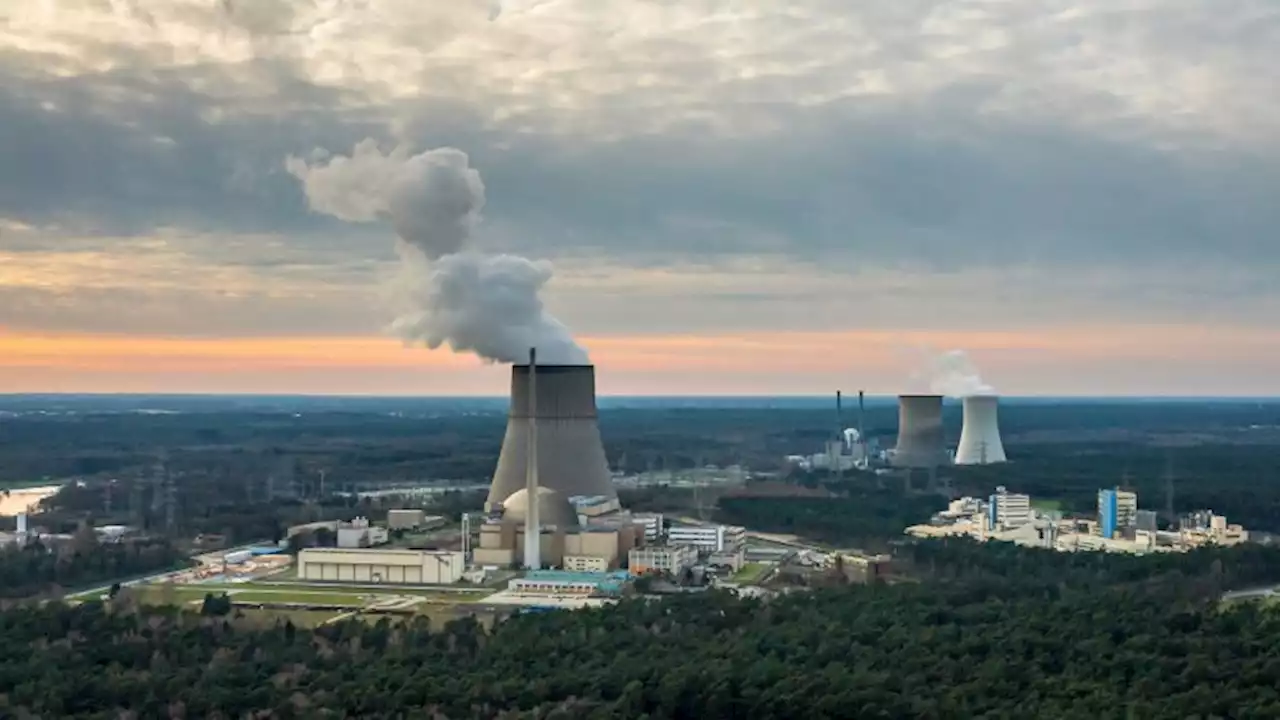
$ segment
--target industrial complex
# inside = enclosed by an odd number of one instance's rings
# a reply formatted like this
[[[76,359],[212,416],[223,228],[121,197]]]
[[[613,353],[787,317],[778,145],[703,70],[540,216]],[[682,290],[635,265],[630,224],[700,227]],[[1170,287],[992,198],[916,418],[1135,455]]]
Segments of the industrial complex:
[[[394,507],[375,522],[364,516],[290,526],[277,546],[243,547],[199,556],[199,566],[128,583],[195,603],[212,593],[226,593],[235,606],[328,612],[331,619],[356,613],[409,614],[449,608],[451,612],[520,612],[532,608],[576,608],[610,603],[642,586],[646,593],[657,583],[674,591],[718,585],[743,592],[758,592],[756,585],[775,578],[805,586],[841,575],[841,582],[870,582],[886,575],[890,557],[814,546],[791,536],[776,536],[690,518],[635,512],[622,506],[604,451],[598,423],[593,365],[539,365],[533,350],[527,363],[512,366],[506,431],[482,509],[462,514],[461,523],[414,508]],[[1066,551],[1176,552],[1207,544],[1228,545],[1247,541],[1248,532],[1209,510],[1158,527],[1156,513],[1140,508],[1136,493],[1122,488],[1099,489],[1096,515],[1072,518],[1000,486],[986,498],[959,497],[928,523],[905,528],[908,535],[918,537],[966,536]],[[998,398],[988,393],[963,398],[963,423],[956,446],[947,446],[941,394],[909,394],[898,396],[896,442],[888,449],[866,435],[863,419],[864,393],[859,393],[857,428],[845,428],[837,393],[837,429],[821,454],[787,458],[807,470],[866,470],[909,478],[950,465],[983,465],[1008,462],[999,427]],[[103,539],[119,536],[120,527],[98,528]],[[19,518],[17,537],[26,537],[26,516]]]
[[[1226,518],[1206,509],[1180,518],[1167,529],[1158,529],[1157,512],[1139,509],[1137,493],[1119,488],[1100,489],[1095,517],[1070,518],[1055,510],[1037,510],[1028,495],[1008,492],[1003,486],[998,488],[986,499],[966,497],[952,501],[947,510],[936,515],[930,523],[908,527],[905,534],[917,537],[967,536],[981,541],[996,540],[1063,551],[1097,551],[1133,553],[1180,552],[1207,545],[1233,545],[1248,542],[1248,532],[1239,525],[1229,524]]]
[[[862,424],[864,394],[859,392],[859,420],[857,428],[844,428],[841,412],[841,394],[837,393],[838,432],[821,453],[810,455],[791,455],[786,458],[789,463],[804,470],[844,471],[855,468],[867,470],[894,470],[908,476],[915,471],[931,473],[946,465],[987,465],[1007,462],[999,426],[998,397],[990,394],[962,397],[963,423],[958,443],[953,450],[948,445],[943,419],[944,396],[935,394],[906,394],[898,396],[898,422],[896,439],[892,448],[881,448],[876,440],[868,437]]]

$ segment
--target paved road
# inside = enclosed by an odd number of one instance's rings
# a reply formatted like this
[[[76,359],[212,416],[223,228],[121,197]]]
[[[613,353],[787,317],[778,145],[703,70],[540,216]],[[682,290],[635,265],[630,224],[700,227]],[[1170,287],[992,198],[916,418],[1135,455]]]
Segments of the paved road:
[[[1273,586],[1271,587],[1228,592],[1223,594],[1222,600],[1235,600],[1260,599],[1280,595],[1280,586]]]

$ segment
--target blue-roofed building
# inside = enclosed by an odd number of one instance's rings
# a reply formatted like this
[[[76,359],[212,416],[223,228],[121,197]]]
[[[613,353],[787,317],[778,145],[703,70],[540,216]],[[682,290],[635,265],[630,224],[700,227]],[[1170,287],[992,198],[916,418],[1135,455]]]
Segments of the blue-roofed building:
[[[508,589],[513,592],[523,594],[595,596],[604,595],[613,596],[621,594],[631,582],[631,575],[625,571],[601,572],[578,572],[548,570],[530,572],[525,577],[513,579],[509,582]]]

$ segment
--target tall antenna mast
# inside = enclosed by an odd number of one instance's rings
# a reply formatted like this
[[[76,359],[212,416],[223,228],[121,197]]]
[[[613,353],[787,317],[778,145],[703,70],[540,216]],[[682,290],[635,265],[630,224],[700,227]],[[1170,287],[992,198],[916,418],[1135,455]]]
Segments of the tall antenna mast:
[[[526,461],[526,494],[527,506],[526,515],[524,564],[527,570],[541,570],[540,549],[540,520],[539,516],[537,435],[536,356],[536,348],[530,348],[529,355],[528,396],[528,423]]]

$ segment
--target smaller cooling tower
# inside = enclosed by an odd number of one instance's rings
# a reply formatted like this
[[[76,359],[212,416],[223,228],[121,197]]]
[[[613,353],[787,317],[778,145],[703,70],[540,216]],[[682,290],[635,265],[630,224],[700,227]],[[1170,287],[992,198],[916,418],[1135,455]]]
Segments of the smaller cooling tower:
[[[942,417],[943,396],[937,395],[901,395],[899,399],[899,422],[896,448],[892,460],[892,466],[903,468],[935,468],[947,462]]]
[[[963,399],[963,427],[955,457],[955,463],[962,465],[990,464],[1007,462],[1000,435],[998,420],[998,398],[994,396],[971,396]]]

